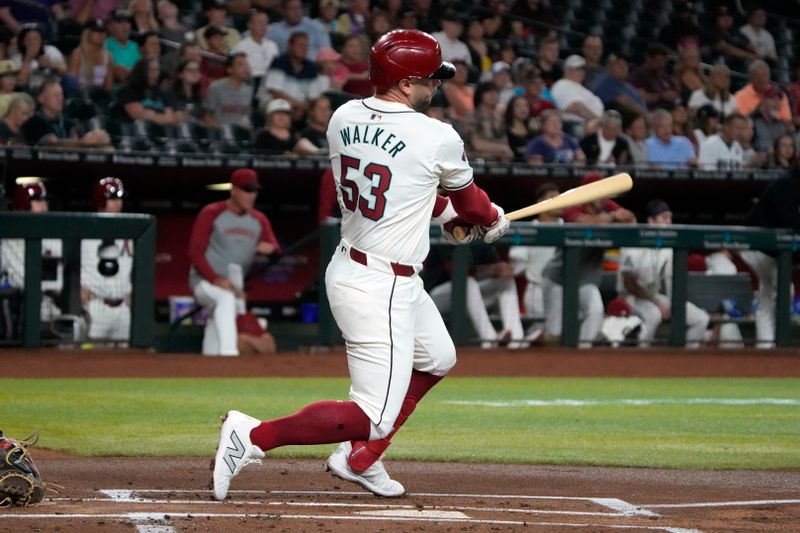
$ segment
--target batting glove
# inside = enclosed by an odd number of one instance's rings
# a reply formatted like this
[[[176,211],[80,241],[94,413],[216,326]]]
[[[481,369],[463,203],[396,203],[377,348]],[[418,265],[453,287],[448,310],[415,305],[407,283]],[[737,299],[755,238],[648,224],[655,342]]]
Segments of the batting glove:
[[[457,245],[467,244],[479,237],[478,227],[472,225],[460,218],[449,200],[447,206],[439,216],[432,219],[439,224],[444,240],[450,244]],[[456,227],[461,227],[465,232],[464,237],[460,239],[455,236],[453,232]]]
[[[498,216],[495,222],[490,226],[482,228],[483,238],[485,243],[492,243],[499,239],[508,229],[511,223],[506,219],[504,211],[501,207],[493,203],[492,204],[497,211]]]

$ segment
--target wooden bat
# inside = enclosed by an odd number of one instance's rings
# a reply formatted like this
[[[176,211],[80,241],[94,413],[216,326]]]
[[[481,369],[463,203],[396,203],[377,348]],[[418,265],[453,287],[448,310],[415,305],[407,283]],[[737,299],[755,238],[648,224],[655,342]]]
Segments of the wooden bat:
[[[579,186],[564,192],[555,197],[545,200],[506,214],[505,218],[511,221],[522,219],[545,212],[583,204],[602,198],[609,198],[632,189],[633,181],[628,173],[620,173],[588,184]],[[468,227],[456,226],[452,232],[456,239],[461,240],[467,235]]]

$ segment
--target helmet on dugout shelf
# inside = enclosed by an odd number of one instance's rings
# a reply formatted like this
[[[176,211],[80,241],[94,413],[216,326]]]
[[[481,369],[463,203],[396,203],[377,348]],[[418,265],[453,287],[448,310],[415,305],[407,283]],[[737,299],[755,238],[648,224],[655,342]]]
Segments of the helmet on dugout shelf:
[[[123,183],[119,178],[113,177],[104,177],[95,184],[93,194],[93,201],[95,209],[100,210],[105,208],[107,200],[114,199],[124,199],[124,187]]]
[[[410,78],[449,79],[455,74],[455,68],[450,62],[442,61],[441,48],[437,40],[427,33],[417,30],[395,30],[385,34],[376,41],[370,52],[370,80],[379,91],[385,91],[400,80]]]
[[[47,200],[47,190],[43,182],[33,182],[32,183],[18,184],[16,187],[14,199],[14,209],[18,211],[31,211],[31,201],[38,200]]]

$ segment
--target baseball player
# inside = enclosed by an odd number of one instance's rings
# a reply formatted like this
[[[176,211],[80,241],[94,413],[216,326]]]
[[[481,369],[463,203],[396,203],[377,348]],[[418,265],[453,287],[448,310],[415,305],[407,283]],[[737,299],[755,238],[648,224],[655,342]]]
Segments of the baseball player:
[[[63,283],[62,241],[58,239],[42,239],[43,274],[41,308],[41,319],[44,324],[63,314],[56,303],[64,284]],[[25,239],[3,239],[0,243],[0,282],[7,283],[12,287],[24,290],[25,278]],[[15,189],[13,206],[16,211],[29,211],[35,213],[44,213],[49,211],[48,196],[47,190],[43,181],[23,184],[18,184]],[[51,269],[47,265],[48,260],[53,264]]]
[[[238,356],[236,315],[245,313],[243,298],[243,276],[251,266],[256,254],[268,255],[278,252],[280,248],[269,221],[262,212],[254,208],[257,193],[261,188],[257,174],[253,169],[242,168],[234,171],[231,176],[231,190],[229,199],[207,205],[199,213],[193,224],[188,253],[192,264],[189,277],[189,283],[196,301],[208,309],[210,313],[205,325],[202,351],[204,355]]]
[[[406,489],[389,477],[380,460],[393,436],[426,393],[455,365],[455,349],[441,316],[425,290],[418,274],[429,249],[429,225],[432,218],[441,225],[445,240],[458,243],[450,228],[459,215],[471,229],[461,243],[482,235],[485,242],[495,242],[510,225],[501,210],[475,185],[461,139],[451,126],[423,114],[443,79],[452,77],[456,68],[442,60],[439,43],[429,34],[415,30],[395,30],[380,37],[370,51],[370,79],[377,89],[374,97],[346,102],[332,116],[327,133],[342,218],[342,238],[326,271],[326,290],[334,317],[345,338],[351,382],[349,401],[318,401],[287,417],[262,422],[237,411],[229,411],[223,423],[213,471],[214,497],[224,500],[231,481],[245,465],[264,457],[264,452],[283,445],[342,443],[327,461],[327,467],[335,476],[359,484],[379,496],[401,496]],[[449,192],[449,199],[435,194],[439,186]]]
[[[670,318],[671,310],[672,249],[656,248],[634,248],[630,247],[621,249],[618,289],[631,306],[633,312],[643,320],[639,336],[639,346],[646,347],[650,345],[661,322]],[[686,323],[687,327],[686,344],[688,348],[698,348],[705,335],[709,320],[708,313],[694,304],[686,301]],[[646,205],[647,221],[649,225],[663,226],[672,224],[672,214],[668,205],[660,200],[652,200]]]
[[[129,340],[131,316],[130,304],[132,287],[131,278],[133,258],[133,243],[127,239],[102,240],[98,239],[83,239],[81,243],[81,294],[82,304],[89,316],[89,338],[97,340],[125,341]],[[122,212],[125,192],[123,182],[117,177],[104,177],[94,184],[93,191],[93,205],[98,213],[114,214]]]

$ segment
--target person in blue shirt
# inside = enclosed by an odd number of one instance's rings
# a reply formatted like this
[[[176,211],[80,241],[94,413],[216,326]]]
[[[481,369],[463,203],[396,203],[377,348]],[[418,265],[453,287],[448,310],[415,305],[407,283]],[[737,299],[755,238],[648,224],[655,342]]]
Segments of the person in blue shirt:
[[[304,15],[302,2],[298,0],[282,0],[283,20],[269,24],[268,29],[269,38],[277,44],[280,52],[285,53],[288,47],[290,36],[297,32],[302,32],[307,34],[309,38],[309,45],[307,55],[309,61],[315,61],[316,55],[321,48],[332,48],[330,36],[324,26],[319,22]]]
[[[663,168],[684,168],[695,165],[697,160],[694,147],[689,139],[684,136],[673,135],[673,122],[671,113],[663,109],[658,109],[652,113],[651,122],[652,134],[645,142],[649,164]]]
[[[595,81],[591,89],[602,101],[606,109],[614,109],[625,115],[646,114],[646,106],[639,93],[627,80],[629,72],[628,60],[623,56],[612,54],[608,57],[606,72],[600,75]]]
[[[526,158],[531,165],[550,164],[584,164],[586,158],[577,141],[563,132],[563,125],[561,117],[557,110],[546,110],[540,115],[542,134],[532,139],[526,147]]]

